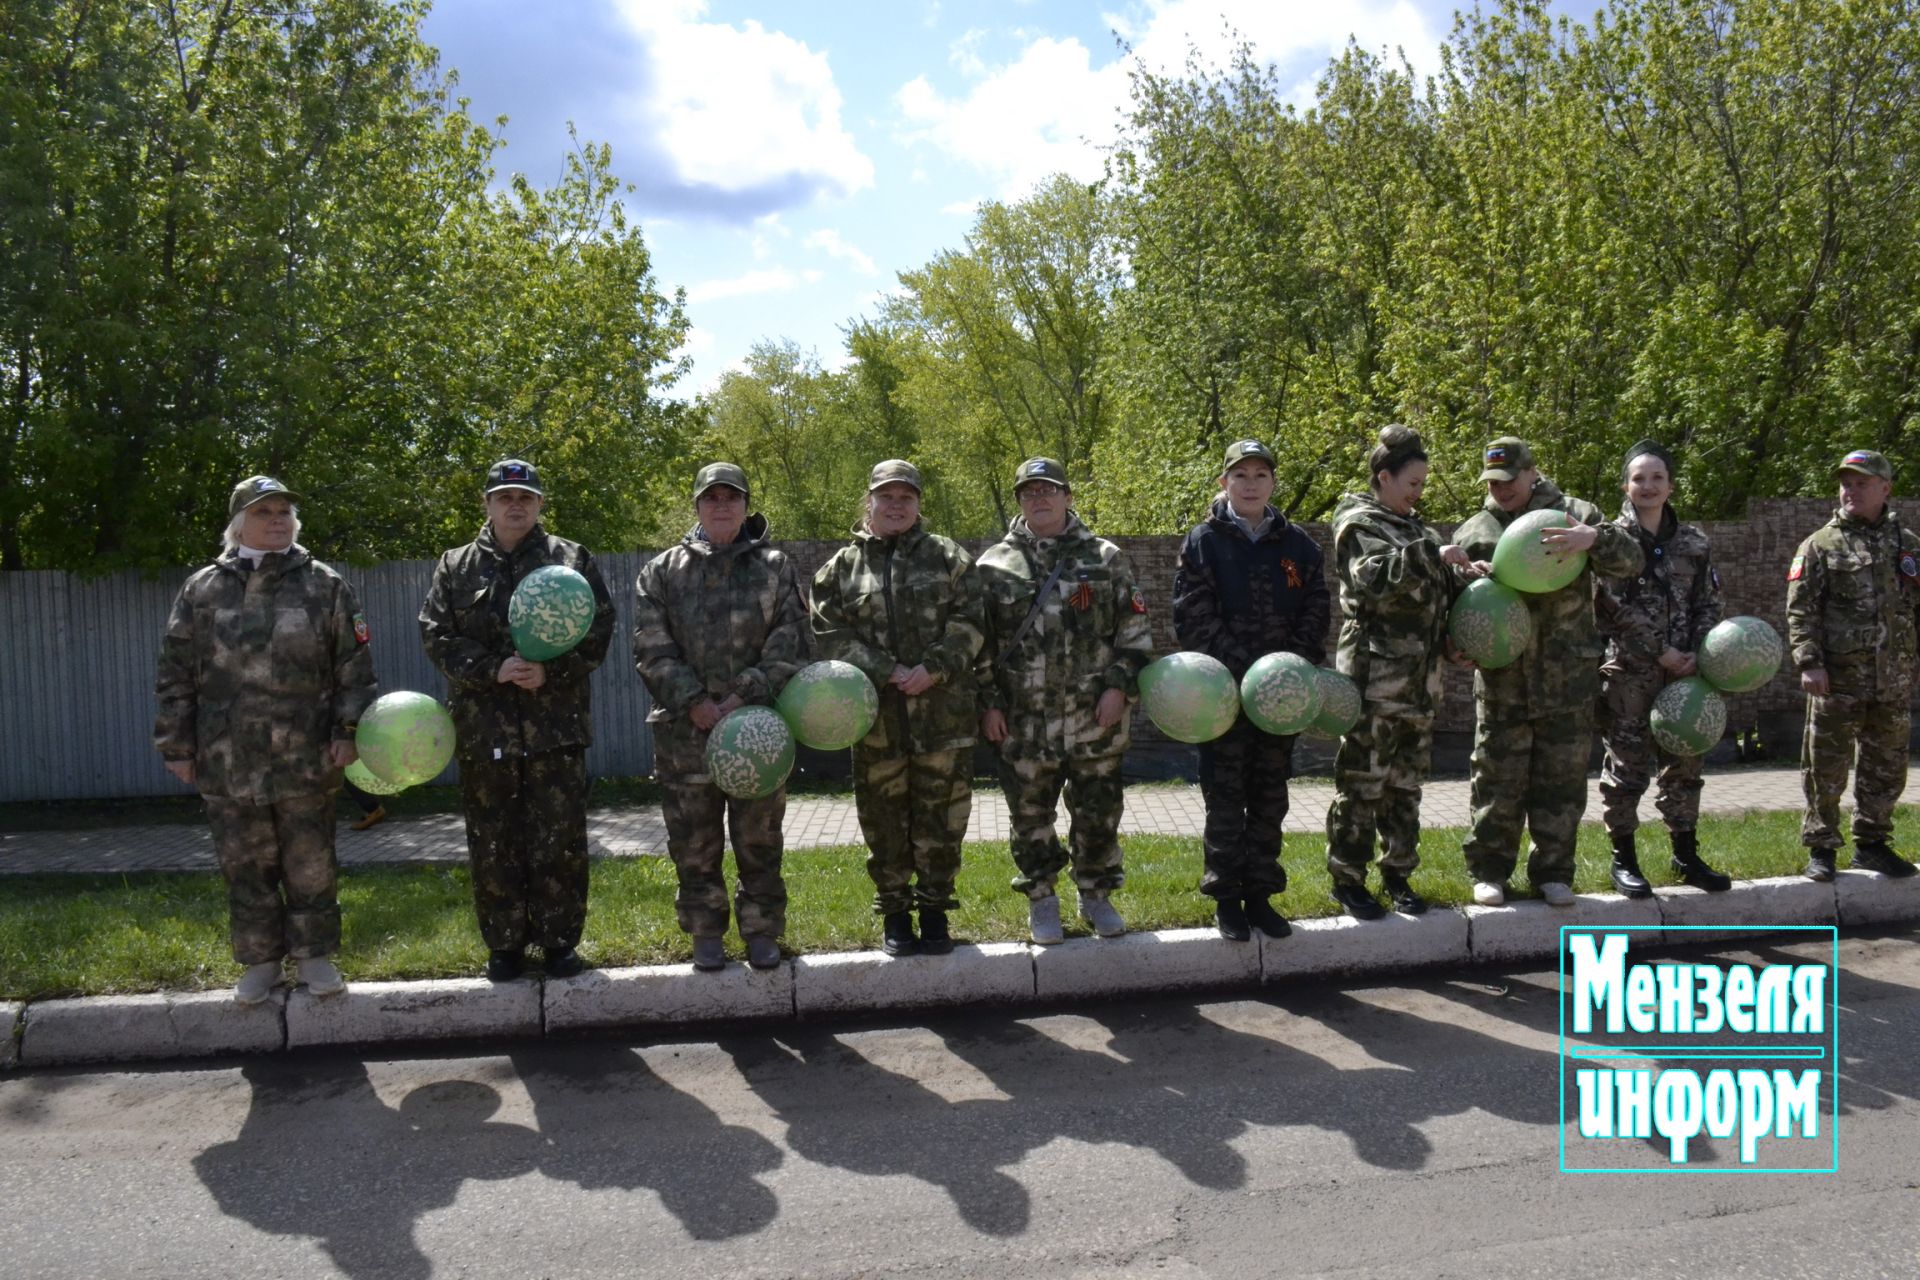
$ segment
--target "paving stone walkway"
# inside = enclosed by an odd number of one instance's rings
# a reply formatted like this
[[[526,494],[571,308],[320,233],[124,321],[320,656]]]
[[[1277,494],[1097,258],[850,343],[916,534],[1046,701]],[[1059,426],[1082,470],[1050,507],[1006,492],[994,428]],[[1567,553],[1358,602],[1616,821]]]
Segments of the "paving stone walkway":
[[[216,865],[207,828],[195,823],[0,834],[0,874],[75,873],[213,869]],[[343,866],[463,863],[466,859],[463,822],[457,815],[441,815],[388,821],[364,833],[340,828],[337,849]],[[1799,809],[1802,797],[1798,770],[1789,766],[1708,772],[1702,811],[1720,813]],[[1129,788],[1122,834],[1199,835],[1205,816],[1198,786],[1147,784]],[[592,812],[589,821],[590,852],[599,857],[664,856],[666,829],[657,805]],[[850,799],[799,796],[789,803],[785,827],[788,848],[863,843],[853,805]],[[1423,824],[1434,827],[1463,827],[1470,817],[1466,779],[1440,779],[1426,785],[1422,809]],[[1287,832],[1321,832],[1334,789],[1328,779],[1306,778],[1293,782]],[[1008,837],[1007,807],[997,789],[975,792],[969,840],[998,842]],[[1597,779],[1589,779],[1588,818],[1597,821],[1600,809]],[[1643,822],[1657,823],[1651,793],[1641,807]]]

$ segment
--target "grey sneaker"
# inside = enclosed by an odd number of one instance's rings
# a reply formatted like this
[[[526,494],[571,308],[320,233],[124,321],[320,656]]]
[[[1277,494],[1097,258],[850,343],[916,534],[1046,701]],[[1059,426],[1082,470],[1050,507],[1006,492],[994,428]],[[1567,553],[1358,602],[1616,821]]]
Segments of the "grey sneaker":
[[[313,996],[320,997],[336,994],[345,990],[346,983],[335,965],[326,956],[298,960],[297,965],[297,980],[305,985]]]
[[[258,963],[249,966],[235,987],[234,999],[238,1004],[255,1005],[268,999],[281,977],[282,965],[280,961]]]
[[[695,968],[704,971],[717,971],[726,968],[727,960],[723,940],[717,936],[694,937],[692,962]]]
[[[1473,897],[1476,904],[1484,906],[1504,906],[1506,895],[1506,886],[1498,882],[1483,881],[1473,884]]]
[[[1548,881],[1537,886],[1539,895],[1548,905],[1560,908],[1572,907],[1577,899],[1569,884]]]
[[[1030,937],[1035,944],[1048,946],[1060,943],[1063,939],[1059,900],[1056,894],[1050,894],[1045,897],[1030,899],[1029,912]]]
[[[1123,919],[1106,897],[1089,897],[1084,895],[1080,898],[1079,909],[1082,918],[1098,936],[1105,938],[1121,936],[1128,930]]]

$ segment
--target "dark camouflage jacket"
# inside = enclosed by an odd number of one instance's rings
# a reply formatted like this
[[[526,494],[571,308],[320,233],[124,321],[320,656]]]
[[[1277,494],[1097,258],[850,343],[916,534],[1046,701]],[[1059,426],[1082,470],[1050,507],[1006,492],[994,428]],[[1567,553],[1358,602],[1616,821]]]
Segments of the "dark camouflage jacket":
[[[1355,681],[1369,716],[1429,717],[1437,713],[1441,698],[1441,663],[1445,657],[1450,606],[1465,580],[1440,560],[1441,539],[1419,516],[1398,514],[1371,495],[1349,494],[1337,505],[1332,526],[1334,564],[1344,618],[1338,638],[1334,667]]]
[[[550,535],[537,523],[509,555],[501,548],[487,523],[474,542],[445,552],[438,561],[419,619],[426,652],[446,679],[461,759],[497,760],[567,748],[583,748],[591,744],[590,675],[607,656],[616,616],[610,596],[590,553],[576,543]],[[597,609],[587,635],[574,650],[544,663],[546,682],[533,692],[497,680],[499,668],[515,651],[506,616],[515,585],[536,569],[557,563],[578,571],[592,587]]]
[[[736,693],[746,704],[770,704],[807,659],[806,614],[795,569],[785,554],[767,543],[767,518],[758,513],[749,516],[734,542],[722,546],[710,543],[697,525],[680,544],[654,557],[640,570],[635,583],[634,661],[653,703],[648,718],[655,728],[656,775],[664,781],[687,783],[706,781],[705,735],[686,715],[704,697],[719,702]]]
[[[812,581],[811,624],[819,657],[844,660],[865,672],[880,695],[880,713],[862,748],[882,755],[908,755],[970,748],[975,740],[976,710],[974,667],[983,643],[983,611],[980,581],[964,548],[918,524],[896,538],[882,538],[857,525],[851,543],[822,565]],[[923,665],[937,682],[925,693],[909,698],[888,682],[895,666]]]
[[[1797,670],[1826,669],[1835,692],[1900,701],[1909,696],[1915,674],[1915,608],[1920,602],[1920,536],[1905,529],[1890,506],[1874,526],[1840,512],[1801,543],[1789,568],[1786,616],[1791,657]]]
[[[1708,539],[1696,526],[1680,524],[1669,506],[1663,512],[1658,532],[1650,533],[1643,529],[1630,502],[1626,502],[1614,523],[1632,535],[1639,549],[1640,567],[1632,576],[1599,580],[1595,601],[1599,626],[1608,643],[1608,666],[1638,671],[1653,668],[1668,647],[1692,654],[1722,615],[1718,578],[1710,563]]]
[[[1534,633],[1528,651],[1507,667],[1475,674],[1476,699],[1523,709],[1530,717],[1594,704],[1597,695],[1603,643],[1595,620],[1595,576],[1620,578],[1637,572],[1642,564],[1639,544],[1627,531],[1609,522],[1595,505],[1563,494],[1548,479],[1538,479],[1523,512],[1509,515],[1488,496],[1481,511],[1456,528],[1454,539],[1475,561],[1490,561],[1500,535],[1518,514],[1543,509],[1565,511],[1574,522],[1596,526],[1596,538],[1582,573],[1561,590],[1542,594],[1519,592],[1530,609]]]
[[[1256,545],[1232,518],[1228,499],[1223,495],[1213,501],[1208,518],[1188,534],[1182,546],[1174,582],[1174,626],[1181,648],[1218,657],[1238,680],[1257,659],[1275,650],[1298,653],[1317,665],[1323,661],[1331,605],[1320,551],[1311,538],[1271,507],[1272,523]]]
[[[1007,714],[1010,736],[1003,749],[1017,757],[1098,757],[1124,752],[1129,744],[1129,716],[1104,729],[1095,722],[1096,703],[1109,688],[1136,697],[1138,672],[1152,659],[1152,640],[1144,603],[1125,555],[1113,544],[1092,535],[1071,511],[1066,528],[1056,538],[1036,539],[1022,517],[1016,517],[1006,537],[982,554],[975,567],[984,597],[985,637],[977,668],[980,712],[995,709]],[[1064,568],[1031,627],[1008,652],[1042,585],[1064,563]]]
[[[188,578],[172,606],[158,660],[154,744],[167,760],[193,760],[198,790],[204,795],[262,804],[337,790],[342,775],[324,759],[331,741],[351,739],[353,726],[377,694],[364,617],[351,587],[333,570],[296,545],[287,552],[267,555],[255,569],[233,550]]]

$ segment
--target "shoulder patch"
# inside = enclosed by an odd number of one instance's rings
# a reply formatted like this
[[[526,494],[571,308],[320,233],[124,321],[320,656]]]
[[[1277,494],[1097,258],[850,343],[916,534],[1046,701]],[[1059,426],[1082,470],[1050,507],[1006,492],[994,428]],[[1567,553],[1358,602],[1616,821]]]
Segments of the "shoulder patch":
[[[1133,613],[1143,615],[1147,613],[1147,605],[1143,594],[1137,586],[1130,590],[1130,606]]]
[[[352,617],[353,630],[357,642],[362,645],[368,644],[370,640],[370,631],[364,613],[354,613]]]
[[[1912,551],[1908,551],[1901,554],[1898,564],[1899,571],[1902,577],[1909,579],[1920,578],[1920,562]]]
[[[1722,581],[1719,574],[1715,568],[1709,567],[1709,580],[1714,591],[1719,591],[1722,587]]]
[[[1805,568],[1805,554],[1796,554],[1791,563],[1787,575],[1787,580],[1791,582],[1800,580],[1804,576]]]

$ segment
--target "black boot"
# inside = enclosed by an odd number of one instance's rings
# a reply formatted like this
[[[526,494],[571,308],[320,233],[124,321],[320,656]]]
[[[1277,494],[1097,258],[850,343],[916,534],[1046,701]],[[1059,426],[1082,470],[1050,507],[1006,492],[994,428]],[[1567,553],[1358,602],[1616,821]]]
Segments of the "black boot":
[[[1894,852],[1885,841],[1857,842],[1851,864],[1852,869],[1872,871],[1890,878],[1904,878],[1915,874],[1915,866]]]
[[[923,908],[919,914],[921,953],[929,955],[946,955],[952,953],[953,945],[946,911]]]
[[[1216,901],[1216,927],[1223,938],[1234,941],[1249,941],[1251,936],[1251,927],[1245,908],[1239,900],[1221,898]]]
[[[1624,897],[1642,899],[1652,897],[1652,888],[1639,869],[1634,833],[1612,835],[1613,857],[1611,871],[1612,884]]]
[[[890,956],[910,956],[918,953],[920,949],[919,939],[915,936],[912,912],[903,910],[886,914],[883,918],[883,951]]]
[[[1831,882],[1835,877],[1835,850],[1831,848],[1812,847],[1808,849],[1809,859],[1803,871],[1805,878],[1817,882]]]
[[[1276,939],[1287,937],[1291,932],[1291,926],[1272,906],[1266,897],[1254,897],[1244,900],[1243,908],[1245,917],[1251,925],[1269,938]]]
[[[1673,855],[1673,870],[1681,876],[1683,883],[1712,892],[1726,891],[1732,886],[1732,877],[1707,865],[1698,854],[1697,832],[1693,830],[1671,832]]]
[[[486,974],[489,980],[496,983],[510,981],[520,977],[524,969],[523,951],[516,949],[497,949],[490,951]]]

